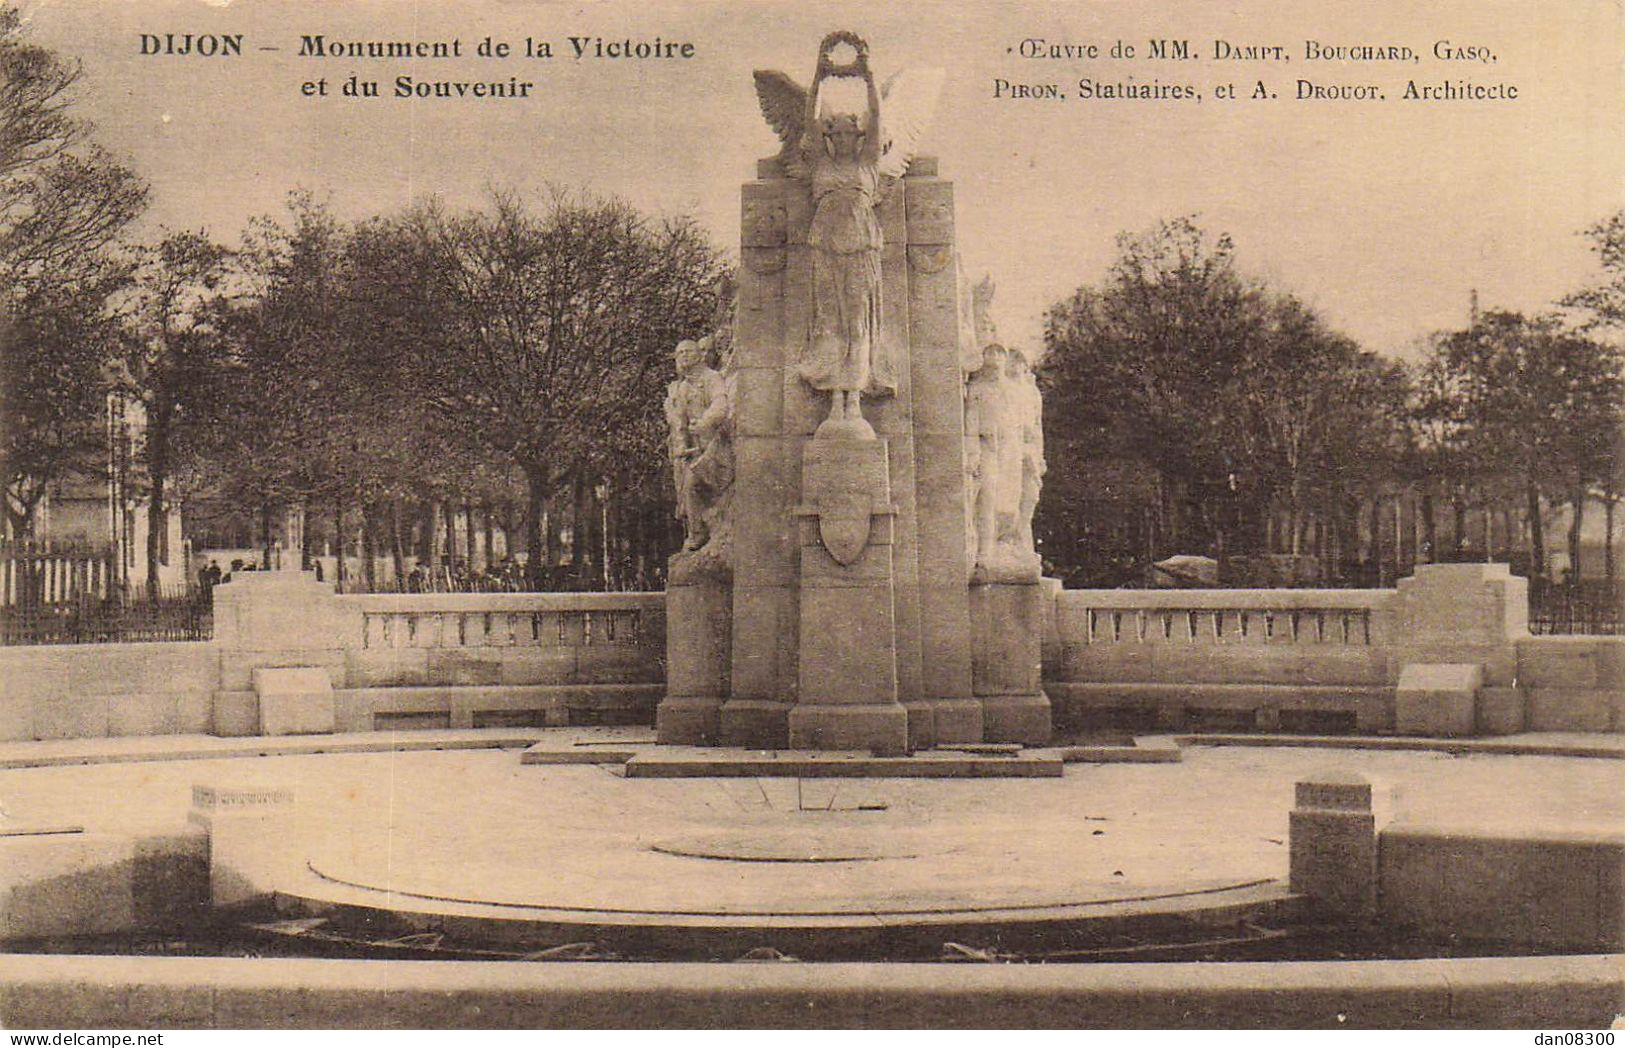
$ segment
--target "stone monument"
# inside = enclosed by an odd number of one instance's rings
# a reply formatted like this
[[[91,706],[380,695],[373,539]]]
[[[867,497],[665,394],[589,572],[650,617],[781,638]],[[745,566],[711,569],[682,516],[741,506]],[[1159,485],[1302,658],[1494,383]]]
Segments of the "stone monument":
[[[686,358],[668,404],[674,472],[688,542],[671,563],[668,590],[668,691],[656,718],[661,742],[897,752],[947,743],[1048,740],[1050,711],[1039,685],[1039,561],[1032,551],[1030,519],[1043,466],[1036,386],[979,320],[956,251],[952,184],[937,178],[935,159],[914,155],[941,86],[940,71],[904,70],[877,88],[865,41],[840,31],[822,41],[810,89],[775,71],[754,74],[762,111],[784,146],[743,189],[741,262],[728,363],[711,378]],[[712,502],[700,470],[708,431],[726,452],[728,484]]]

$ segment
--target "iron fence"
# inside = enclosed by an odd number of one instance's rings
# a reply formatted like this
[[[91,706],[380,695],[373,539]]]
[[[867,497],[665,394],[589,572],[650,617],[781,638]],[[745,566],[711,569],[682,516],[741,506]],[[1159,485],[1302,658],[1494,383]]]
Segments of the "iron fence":
[[[28,601],[0,607],[0,645],[34,645],[209,640],[212,635],[212,589],[178,585],[163,589],[154,600],[143,590],[132,594],[116,589],[106,598],[84,593],[74,599],[54,602]]]
[[[1532,579],[1529,586],[1530,604],[1530,630],[1534,634],[1625,635],[1625,585],[1605,580],[1589,579],[1568,582]]]

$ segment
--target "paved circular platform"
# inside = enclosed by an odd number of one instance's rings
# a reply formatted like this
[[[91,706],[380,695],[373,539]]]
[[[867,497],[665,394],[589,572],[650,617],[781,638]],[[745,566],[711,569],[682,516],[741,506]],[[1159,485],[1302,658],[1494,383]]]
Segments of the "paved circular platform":
[[[278,890],[309,910],[398,917],[407,929],[461,927],[470,933],[567,942],[608,927],[660,929],[691,938],[726,930],[844,929],[873,937],[929,925],[942,937],[975,925],[1006,927],[1100,919],[1143,921],[1157,915],[1235,913],[1285,896],[1288,815],[1297,779],[1331,767],[1353,768],[1398,789],[1400,818],[1473,829],[1625,826],[1625,763],[1575,758],[1197,748],[1180,764],[1068,766],[1063,778],[1019,780],[627,779],[602,766],[522,766],[515,752],[481,751],[309,755],[0,771],[0,788],[11,820],[81,824],[91,831],[173,827],[184,821],[193,783],[290,787],[298,800],[286,847],[306,861],[301,872]]]

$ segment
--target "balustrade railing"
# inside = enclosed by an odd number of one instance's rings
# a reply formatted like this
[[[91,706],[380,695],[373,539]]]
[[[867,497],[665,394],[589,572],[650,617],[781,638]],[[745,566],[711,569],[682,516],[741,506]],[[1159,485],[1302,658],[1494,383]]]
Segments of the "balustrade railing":
[[[359,605],[363,615],[363,645],[368,648],[589,647],[646,647],[662,645],[664,594],[583,593],[577,594],[447,594],[359,595],[343,598]]]
[[[1203,644],[1226,645],[1280,644],[1366,646],[1383,642],[1382,616],[1395,592],[1390,590],[1229,590],[1074,590],[1059,594],[1060,635],[1070,643],[1105,644]]]

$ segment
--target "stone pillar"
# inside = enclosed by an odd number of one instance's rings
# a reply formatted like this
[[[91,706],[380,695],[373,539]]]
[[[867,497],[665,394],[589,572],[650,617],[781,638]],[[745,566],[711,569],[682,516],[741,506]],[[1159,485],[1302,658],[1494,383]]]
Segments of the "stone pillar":
[[[283,721],[275,710],[267,722],[259,689],[267,679],[260,669],[311,668],[327,673],[331,688],[346,687],[346,652],[363,647],[363,616],[356,605],[335,593],[331,583],[317,582],[310,571],[236,572],[231,581],[213,589],[214,643],[220,654],[220,690],[214,694],[212,731],[218,735],[252,735],[262,733],[268,723],[278,730],[319,730],[329,719],[311,720],[310,688],[296,687],[287,692],[302,709],[292,721]]]
[[[668,585],[666,592],[667,630],[667,664],[666,693],[656,711],[656,736],[660,743],[692,745],[716,745],[720,737],[719,712],[729,692],[730,651],[732,631],[731,587],[720,579],[701,579]]]
[[[973,679],[974,692],[981,705],[985,741],[1039,745],[1049,741],[1052,729],[1050,703],[1041,688],[1041,648],[1044,628],[1043,589],[1039,578],[1028,581],[977,582],[970,587],[971,615],[974,630]]]
[[[773,748],[787,742],[789,710],[795,696],[797,616],[795,547],[792,535],[792,510],[799,500],[800,444],[786,428],[786,396],[795,378],[785,370],[793,359],[788,346],[806,342],[810,292],[810,263],[805,242],[811,204],[798,198],[806,194],[770,160],[761,162],[758,181],[745,184],[742,196],[741,262],[733,348],[737,396],[734,421],[735,477],[732,489],[733,573],[729,692],[718,714],[718,738],[723,745]],[[797,238],[790,239],[793,209]],[[668,628],[682,630],[673,617]]]
[[[1296,783],[1294,808],[1289,815],[1290,890],[1309,896],[1325,914],[1354,924],[1370,920],[1376,912],[1378,881],[1378,849],[1372,784],[1359,774],[1334,772]]]
[[[305,859],[301,842],[290,832],[295,800],[292,789],[195,785],[188,821],[208,834],[208,858],[211,904],[216,907],[243,905],[264,900],[298,872]]]
[[[908,743],[908,713],[898,699],[898,635],[894,601],[894,512],[890,500],[887,441],[876,439],[849,439],[820,436],[805,445],[803,476],[804,504],[798,509],[800,545],[800,616],[798,701],[788,716],[789,746],[810,749],[866,749],[887,753],[904,753]]]
[[[972,691],[970,575],[964,433],[964,381],[961,325],[969,311],[957,261],[953,183],[938,179],[936,158],[916,157],[902,186],[907,243],[909,366],[913,454],[913,510],[917,568],[918,648],[923,657],[918,694],[902,694],[910,713],[910,740],[915,747],[983,739],[983,707]]]
[[[1394,653],[1390,679],[1396,682],[1405,710],[1396,710],[1396,731],[1418,734],[1463,734],[1515,730],[1523,721],[1521,695],[1516,691],[1517,641],[1529,637],[1527,580],[1511,574],[1507,564],[1421,564],[1412,575],[1397,583]],[[1422,686],[1452,673],[1456,688]],[[1464,708],[1460,682],[1470,682],[1471,704]],[[1438,671],[1419,671],[1416,667],[1439,667]]]

